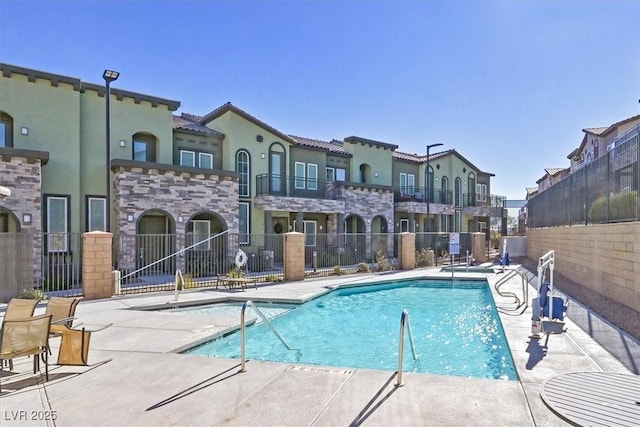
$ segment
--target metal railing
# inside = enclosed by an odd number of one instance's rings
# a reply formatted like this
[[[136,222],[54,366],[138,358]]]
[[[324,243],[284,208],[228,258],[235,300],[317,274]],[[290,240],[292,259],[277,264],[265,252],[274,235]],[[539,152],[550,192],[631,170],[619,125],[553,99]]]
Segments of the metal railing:
[[[246,350],[245,311],[248,306],[252,306],[255,312],[259,315],[262,320],[270,329],[288,350],[292,350],[281,335],[275,329],[270,321],[258,308],[252,301],[248,301],[243,304],[241,311],[240,317],[241,333],[241,367],[240,372],[246,372]]]
[[[270,195],[320,199],[337,200],[342,198],[342,191],[341,182],[325,180],[314,178],[289,176],[273,174],[262,174],[256,176],[256,195]]]
[[[417,360],[418,357],[415,348],[414,340],[410,322],[408,310],[404,309],[401,316],[400,326],[399,349],[398,363],[397,378],[396,387],[400,387],[404,385],[402,381],[403,371],[403,366],[405,330],[405,324],[407,325],[407,329],[409,337],[414,360]]]
[[[581,165],[567,177],[543,191],[527,202],[527,228],[553,227],[632,221],[640,221],[640,168],[638,162],[640,139],[640,125],[619,137],[607,153],[592,161]]]
[[[524,308],[520,314],[524,313],[528,307],[528,287],[532,278],[536,276],[529,277],[529,272],[520,266],[516,269],[510,270],[499,280],[495,283],[494,288],[499,295],[503,297],[513,297],[516,306],[508,311],[514,311],[519,309],[524,306]],[[514,293],[510,291],[501,291],[500,288],[511,279],[517,275],[520,276],[521,280],[523,297],[521,299]],[[507,309],[501,308],[505,310]]]

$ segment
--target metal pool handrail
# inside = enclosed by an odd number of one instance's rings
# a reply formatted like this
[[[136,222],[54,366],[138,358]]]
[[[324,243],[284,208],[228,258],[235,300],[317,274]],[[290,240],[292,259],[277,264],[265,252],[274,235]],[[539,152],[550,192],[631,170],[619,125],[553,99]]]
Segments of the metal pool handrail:
[[[255,311],[260,317],[264,323],[268,325],[271,330],[287,349],[292,350],[283,338],[275,329],[272,324],[269,320],[258,308],[252,301],[248,301],[243,304],[241,311],[240,321],[241,327],[241,367],[240,372],[245,372],[246,370],[245,346],[246,342],[245,337],[245,312],[247,306],[251,305]]]
[[[397,382],[394,387],[400,387],[404,385],[402,382],[403,364],[404,342],[404,327],[406,322],[414,360],[417,360],[417,354],[415,348],[414,340],[412,332],[411,327],[408,310],[404,309],[401,316],[400,328],[399,349],[398,367],[397,376]]]

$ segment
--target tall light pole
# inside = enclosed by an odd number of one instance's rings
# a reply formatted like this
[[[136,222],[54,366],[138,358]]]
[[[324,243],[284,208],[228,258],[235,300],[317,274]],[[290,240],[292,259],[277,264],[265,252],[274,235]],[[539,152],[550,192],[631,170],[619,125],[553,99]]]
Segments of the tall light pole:
[[[429,155],[430,149],[436,147],[445,145],[441,143],[436,143],[434,144],[430,144],[426,146],[426,187],[427,197],[426,201],[427,205],[427,231],[431,231],[430,205],[430,199],[432,195],[431,175],[429,169]]]
[[[110,209],[111,193],[110,170],[110,113],[110,83],[118,79],[120,73],[117,71],[109,70],[105,70],[103,76],[106,86],[105,92],[106,106],[106,184],[105,219],[105,231],[110,233]]]

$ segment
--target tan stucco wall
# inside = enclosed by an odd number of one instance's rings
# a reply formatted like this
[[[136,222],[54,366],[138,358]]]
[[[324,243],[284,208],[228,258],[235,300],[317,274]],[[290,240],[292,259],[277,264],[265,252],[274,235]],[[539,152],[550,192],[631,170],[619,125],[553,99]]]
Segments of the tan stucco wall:
[[[527,229],[527,252],[530,259],[536,261],[549,250],[555,250],[555,271],[586,287],[610,298],[635,310],[640,312],[640,223],[609,224],[545,229]]]

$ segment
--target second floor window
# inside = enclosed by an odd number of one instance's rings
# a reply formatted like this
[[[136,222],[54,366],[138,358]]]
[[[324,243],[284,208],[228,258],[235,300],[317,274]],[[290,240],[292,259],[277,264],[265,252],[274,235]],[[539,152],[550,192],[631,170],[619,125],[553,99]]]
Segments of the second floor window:
[[[191,151],[189,150],[180,150],[180,165],[183,166],[195,167],[209,169],[213,169],[213,155],[209,153]]]
[[[487,201],[487,185],[485,184],[476,184],[476,201],[485,202]]]
[[[295,162],[295,189],[302,189],[317,190],[318,186],[318,168],[317,164],[313,164],[311,163],[307,164],[300,162]]]
[[[250,197],[250,169],[249,156],[248,152],[244,151],[239,151],[236,155],[236,171],[239,175],[239,196]]]
[[[147,134],[137,134],[133,136],[133,160],[139,161],[150,162],[156,162],[156,156],[155,137]]]
[[[406,195],[413,196],[415,193],[415,175],[412,174],[400,173],[400,189],[401,195]]]

